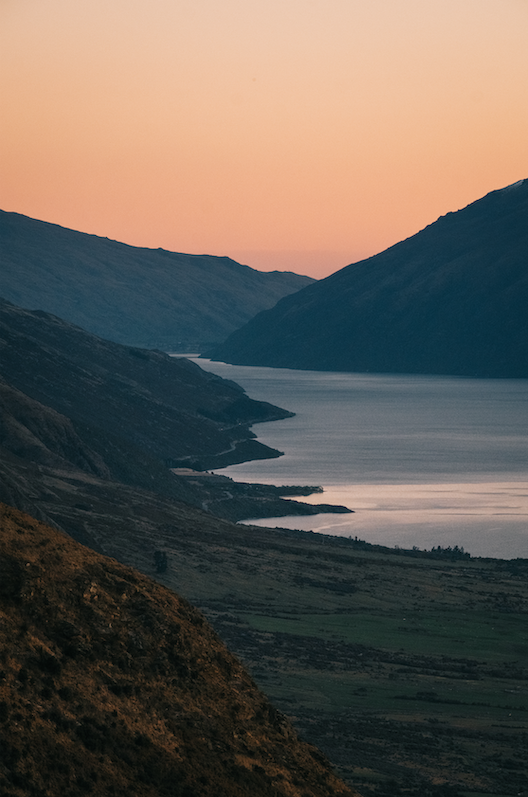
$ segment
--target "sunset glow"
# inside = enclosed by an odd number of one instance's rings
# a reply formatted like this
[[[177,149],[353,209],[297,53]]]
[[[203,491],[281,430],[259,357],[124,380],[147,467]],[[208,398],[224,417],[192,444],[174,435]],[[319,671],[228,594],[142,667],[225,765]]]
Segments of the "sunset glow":
[[[413,234],[443,214],[458,209],[493,190],[528,177],[528,3],[524,0],[398,0],[161,0],[1,0],[0,11],[1,124],[0,129],[0,208],[141,246],[229,256],[261,270],[288,269],[321,277]]]

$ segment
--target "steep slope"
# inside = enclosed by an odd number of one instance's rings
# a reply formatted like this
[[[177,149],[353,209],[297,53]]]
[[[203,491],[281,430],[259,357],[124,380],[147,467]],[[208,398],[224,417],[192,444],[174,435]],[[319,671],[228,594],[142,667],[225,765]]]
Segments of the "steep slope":
[[[253,422],[288,417],[290,413],[265,403],[251,400],[238,385],[205,372],[186,359],[170,357],[162,353],[126,347],[103,340],[51,315],[23,310],[0,299],[0,372],[6,382],[42,404],[66,416],[75,424],[75,431],[91,449],[100,453],[107,464],[114,462],[111,472],[115,479],[131,482],[135,461],[151,458],[164,467],[171,463],[201,464],[205,467],[261,457],[278,456],[276,452],[257,442],[249,428]]]
[[[72,465],[103,478],[109,478],[110,472],[101,457],[89,448],[81,439],[75,430],[71,421],[59,413],[31,399],[20,391],[0,380],[0,445],[22,459],[31,461],[39,465],[63,468]]]
[[[214,359],[240,364],[323,370],[446,374],[485,377],[528,377],[528,179],[488,195],[456,213],[449,213],[412,237],[371,258],[349,266],[279,302],[273,309],[262,312],[223,344],[207,353]]]
[[[116,510],[131,499],[124,486],[133,487],[149,508],[163,497],[200,507],[233,521],[251,517],[315,513],[319,511],[349,511],[344,508],[287,501],[282,496],[312,493],[315,488],[294,488],[244,484],[207,473],[202,476],[196,470],[247,459],[279,456],[279,452],[259,443],[250,429],[251,422],[290,416],[287,411],[250,399],[238,385],[207,373],[187,360],[107,342],[48,314],[22,310],[0,300],[0,499],[41,519],[54,523],[87,544],[96,545],[90,532],[84,529],[95,494],[101,503],[107,502]],[[71,504],[81,508],[82,522],[70,518]],[[176,472],[169,468],[185,465]]]
[[[263,309],[271,307],[283,296],[296,291],[312,282],[311,278],[283,272],[259,272],[225,257],[183,254],[136,247],[71,230],[14,213],[0,212],[0,296],[23,307],[51,312],[104,338],[131,345],[173,351],[200,351],[204,346],[219,342]]]
[[[290,723],[274,709],[195,609],[177,595],[133,570],[86,549],[64,535],[1,504],[0,567],[0,792],[7,797],[50,797],[87,794],[153,797],[244,797],[250,795],[321,797],[354,794],[333,775],[324,757],[308,744],[299,741]]]

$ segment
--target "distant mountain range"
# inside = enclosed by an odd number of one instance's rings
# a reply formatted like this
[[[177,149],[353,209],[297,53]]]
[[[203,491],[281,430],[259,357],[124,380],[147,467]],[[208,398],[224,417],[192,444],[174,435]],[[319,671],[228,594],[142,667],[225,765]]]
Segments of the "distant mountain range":
[[[75,231],[15,213],[0,211],[0,296],[22,307],[50,312],[104,338],[129,345],[179,352],[201,351],[205,347],[218,343],[260,311],[273,306],[280,298],[313,282],[311,278],[287,272],[259,272],[226,257],[174,253],[166,250],[142,248]]]
[[[443,216],[424,230],[369,259],[348,266],[329,277],[279,301],[273,309],[263,311],[206,356],[236,364],[337,371],[438,374],[483,377],[528,377],[528,180],[522,180],[509,187],[494,191],[463,209]]]

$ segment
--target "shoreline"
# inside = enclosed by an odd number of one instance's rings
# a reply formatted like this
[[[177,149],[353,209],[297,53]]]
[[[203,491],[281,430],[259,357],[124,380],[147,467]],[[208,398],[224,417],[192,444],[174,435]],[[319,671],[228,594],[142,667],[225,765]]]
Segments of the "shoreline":
[[[199,487],[204,496],[202,504],[203,509],[218,517],[235,522],[252,519],[262,519],[277,517],[293,517],[312,516],[320,514],[353,514],[354,510],[340,504],[314,504],[293,500],[298,496],[309,496],[323,493],[323,488],[319,486],[282,486],[245,482],[238,482],[229,477],[206,471],[199,471],[181,467],[170,469],[175,476],[185,479],[195,486]]]

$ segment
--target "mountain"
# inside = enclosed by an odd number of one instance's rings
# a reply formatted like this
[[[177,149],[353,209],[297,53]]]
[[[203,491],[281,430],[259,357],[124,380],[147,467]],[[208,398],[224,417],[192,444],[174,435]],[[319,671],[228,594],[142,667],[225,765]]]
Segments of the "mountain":
[[[0,499],[64,529],[82,541],[96,545],[86,528],[85,506],[92,507],[95,494],[115,508],[140,501],[149,506],[164,497],[210,511],[220,517],[236,521],[244,518],[350,510],[323,504],[314,505],[287,500],[283,496],[311,494],[316,488],[242,484],[225,477],[197,471],[243,461],[277,456],[281,453],[258,442],[250,428],[252,423],[290,417],[291,412],[249,398],[237,384],[204,371],[189,360],[108,342],[45,312],[24,310],[0,299]],[[71,518],[72,504],[81,508],[81,521]],[[136,500],[132,501],[124,486],[135,489]],[[72,501],[72,481],[75,485],[76,501]]]
[[[353,797],[354,793],[334,776],[326,759],[313,747],[299,740],[290,722],[272,706],[195,608],[166,588],[130,568],[87,549],[61,533],[7,506],[0,504],[1,532],[0,541],[0,792],[7,797],[55,797],[60,794],[141,797],[281,797]]]
[[[174,253],[161,249],[141,248],[72,230],[14,213],[0,211],[0,296],[22,307],[43,310],[57,315],[97,335],[123,344],[179,352],[199,351],[221,341],[261,310],[271,307],[283,296],[296,291],[312,282],[311,278],[285,272],[259,272],[225,257]]]
[[[147,457],[166,467],[169,463],[193,465],[199,461],[207,467],[278,455],[279,453],[257,442],[249,427],[254,422],[288,417],[291,413],[268,404],[250,399],[238,385],[206,372],[185,358],[172,358],[160,352],[127,347],[101,339],[52,315],[39,311],[26,311],[0,299],[0,371],[5,381],[34,400],[68,417],[89,448],[100,452],[108,465],[112,459],[116,463],[111,469],[113,477],[125,482],[124,474]]]
[[[260,314],[206,355],[212,358],[237,364],[339,371],[438,374],[483,377],[528,377],[528,179],[503,189],[494,191],[458,212],[447,214],[420,232],[373,257],[348,266],[325,279],[279,301],[275,307]]]

